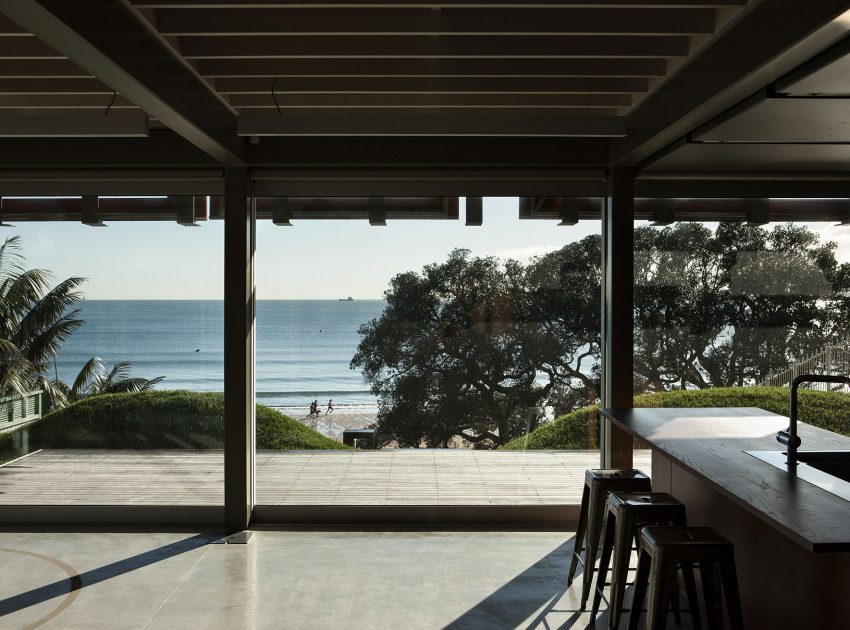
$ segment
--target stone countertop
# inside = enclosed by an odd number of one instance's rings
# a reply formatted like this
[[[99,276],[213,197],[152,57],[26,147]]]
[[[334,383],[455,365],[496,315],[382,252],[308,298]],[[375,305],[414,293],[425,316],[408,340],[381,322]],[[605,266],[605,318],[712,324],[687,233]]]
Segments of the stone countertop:
[[[752,456],[744,451],[778,451],[784,449],[775,439],[776,433],[788,427],[788,418],[756,408],[654,408],[618,409],[604,408],[602,414],[631,435],[649,444],[652,449],[671,459],[775,529],[812,552],[850,552],[850,502],[828,492]],[[850,438],[799,422],[799,434],[802,440],[801,450],[850,450]]]

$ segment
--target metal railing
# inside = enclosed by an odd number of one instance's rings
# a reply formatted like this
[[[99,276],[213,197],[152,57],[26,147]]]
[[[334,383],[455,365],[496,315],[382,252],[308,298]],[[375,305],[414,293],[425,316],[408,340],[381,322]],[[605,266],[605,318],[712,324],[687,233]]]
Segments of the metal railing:
[[[0,432],[37,419],[41,418],[42,412],[42,390],[37,390],[29,392],[22,396],[16,395],[0,398]]]
[[[846,336],[827,344],[816,353],[797,362],[789,369],[770,376],[760,383],[761,386],[782,387],[789,386],[794,378],[802,374],[817,374],[846,375],[850,374],[850,336]],[[848,386],[825,383],[808,383],[806,388],[827,391],[848,391]]]

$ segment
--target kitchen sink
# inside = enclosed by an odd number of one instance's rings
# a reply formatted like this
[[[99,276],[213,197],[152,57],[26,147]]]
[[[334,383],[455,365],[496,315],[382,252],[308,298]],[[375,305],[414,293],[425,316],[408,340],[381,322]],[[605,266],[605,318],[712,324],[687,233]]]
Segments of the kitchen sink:
[[[795,475],[796,477],[814,485],[846,500],[850,501],[850,450],[829,450],[825,451],[798,451],[798,464],[796,468],[796,473],[788,470],[785,451],[744,451],[748,454],[775,467]]]

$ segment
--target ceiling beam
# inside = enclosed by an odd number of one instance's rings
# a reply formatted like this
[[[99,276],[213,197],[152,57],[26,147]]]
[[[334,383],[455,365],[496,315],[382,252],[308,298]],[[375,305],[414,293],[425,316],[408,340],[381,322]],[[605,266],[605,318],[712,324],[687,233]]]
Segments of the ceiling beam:
[[[490,77],[472,79],[453,77],[431,79],[427,78],[394,78],[390,77],[368,78],[346,77],[333,78],[311,77],[295,77],[278,81],[275,86],[276,94],[321,93],[420,93],[429,94],[452,93],[525,94],[541,93],[558,94],[591,94],[610,93],[629,94],[647,91],[649,84],[648,80],[640,78],[568,78],[560,79],[538,78],[512,78]],[[216,90],[222,94],[271,94],[273,82],[270,78],[258,78],[233,79],[225,78],[216,80]]]
[[[535,112],[530,114],[503,113],[496,111],[486,116],[461,111],[444,112],[436,111],[410,111],[394,115],[384,112],[353,112],[343,117],[332,111],[319,111],[300,114],[288,113],[285,117],[261,112],[244,112],[239,118],[238,131],[241,136],[463,136],[473,137],[490,136],[503,137],[520,136],[543,137],[622,137],[626,131],[623,118],[603,116],[568,116]]]
[[[455,36],[448,38],[437,38],[417,35],[369,37],[337,35],[319,38],[306,36],[289,35],[245,38],[225,38],[213,36],[187,36],[180,39],[181,56],[188,59],[246,59],[269,58],[285,59],[334,58],[361,59],[384,58],[474,58],[497,59],[524,58],[637,58],[686,57],[690,50],[689,38],[685,36],[578,36],[566,37],[541,35],[530,37],[480,35],[472,37]]]
[[[842,16],[850,7],[849,0],[821,0],[816,3],[801,3],[797,0],[773,0],[752,4],[722,35],[713,41],[683,69],[664,83],[629,114],[629,137],[612,142],[611,164],[635,165],[752,94],[841,38],[850,28],[850,16]]]
[[[667,60],[663,58],[651,59],[614,58],[610,59],[544,59],[522,58],[503,59],[496,63],[487,59],[386,59],[333,58],[329,59],[243,59],[199,60],[197,67],[200,74],[208,78],[303,77],[376,77],[381,76],[404,77],[484,77],[492,76],[513,77],[660,77],[667,75]],[[28,76],[44,76],[45,72],[64,70],[67,75],[73,72],[72,68],[63,68],[60,61],[51,67],[45,62],[32,61],[25,69],[16,68],[16,63],[0,61],[0,76]]]
[[[25,139],[9,138],[3,140],[3,149],[0,153],[0,169],[53,168],[133,169],[140,168],[169,169],[218,167],[218,162],[187,141],[169,130],[152,129],[148,138],[89,138],[85,139],[63,138],[32,138]]]
[[[419,34],[424,35],[502,34],[523,35],[629,34],[650,35],[693,35],[713,33],[716,25],[715,12],[711,9],[618,9],[582,8],[550,9],[503,9],[484,11],[473,9],[454,9],[442,11],[432,11],[426,8],[396,9],[335,8],[331,9],[161,9],[157,11],[157,30],[165,36],[196,35],[269,35],[273,34],[310,35],[348,34],[365,35]]]
[[[263,137],[255,144],[249,144],[249,161],[252,167],[330,169],[338,168],[353,169],[397,168],[446,169],[516,168],[530,170],[551,168],[561,170],[573,168],[604,167],[607,163],[607,140],[600,138],[501,138],[485,137],[473,138],[412,136],[404,137],[293,137],[282,138]]]
[[[424,94],[416,93],[388,94],[276,94],[277,103],[268,94],[233,94],[229,101],[234,108],[267,108],[274,109],[278,106],[282,109],[318,107],[323,108],[356,108],[360,107],[389,109],[425,107],[431,108],[462,107],[473,107],[482,109],[535,107],[542,108],[579,108],[584,109],[629,107],[633,97],[628,94],[598,94],[594,95],[572,94]]]
[[[4,0],[0,5],[0,11],[110,87],[217,160],[226,164],[244,164],[244,143],[236,135],[236,117],[206,85],[142,24],[134,17],[120,0],[86,0],[86,11],[81,11],[77,3],[60,0]]]
[[[337,7],[360,8],[409,8],[422,7],[438,9],[449,8],[477,8],[481,9],[498,8],[520,8],[524,9],[557,7],[566,8],[586,7],[629,8],[709,8],[739,6],[745,5],[748,0],[575,0],[571,1],[557,0],[532,0],[526,3],[513,0],[444,0],[440,1],[428,0],[318,0],[314,2],[308,2],[304,0],[249,0],[245,2],[230,0],[131,0],[131,4],[140,8],[242,8],[250,7],[279,8],[330,8]]]

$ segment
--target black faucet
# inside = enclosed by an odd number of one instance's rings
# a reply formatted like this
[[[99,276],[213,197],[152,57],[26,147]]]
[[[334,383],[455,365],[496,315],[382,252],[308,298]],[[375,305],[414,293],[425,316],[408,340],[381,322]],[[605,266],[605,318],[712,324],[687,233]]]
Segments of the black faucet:
[[[835,383],[850,385],[850,377],[835,375],[825,375],[803,374],[793,379],[790,390],[790,422],[788,430],[777,433],[776,439],[782,444],[787,446],[787,464],[789,469],[796,468],[798,461],[798,451],[801,441],[797,433],[798,409],[798,387],[805,382],[812,382]]]

